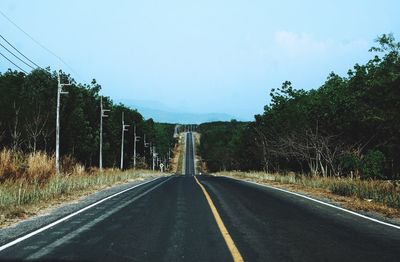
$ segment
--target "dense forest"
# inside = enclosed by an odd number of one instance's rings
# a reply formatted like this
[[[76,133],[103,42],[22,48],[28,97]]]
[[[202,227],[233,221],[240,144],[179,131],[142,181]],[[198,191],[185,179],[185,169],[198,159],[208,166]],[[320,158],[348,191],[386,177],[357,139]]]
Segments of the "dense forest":
[[[199,127],[202,137],[200,151],[208,165],[209,171],[226,170],[263,170],[267,172],[285,172],[292,171],[306,174],[326,176],[352,176],[364,178],[375,178],[398,179],[400,174],[400,43],[396,42],[392,34],[383,35],[376,40],[377,46],[370,49],[375,56],[364,65],[356,64],[344,78],[332,72],[321,87],[307,91],[300,89],[295,89],[289,81],[284,82],[281,88],[273,89],[270,94],[271,100],[270,104],[265,106],[264,113],[255,116],[255,121],[248,123],[229,122],[204,124]]]
[[[233,120],[230,122],[214,122],[201,124],[197,127],[197,131],[201,133],[200,154],[202,156],[202,160],[206,162],[207,167],[210,171],[227,170],[236,170],[243,169],[243,162],[240,158],[239,150],[240,150],[244,132],[248,125],[248,123],[240,122]],[[250,167],[249,170],[254,169]],[[250,159],[250,156],[246,157]]]
[[[8,148],[25,152],[45,151],[50,154],[55,153],[55,139],[57,88],[57,72],[53,72],[49,69],[35,69],[28,74],[9,70],[4,73],[0,73],[0,148]],[[63,91],[68,91],[67,95],[61,95],[60,122],[60,155],[74,158],[88,167],[98,166],[99,160],[100,91],[101,87],[94,79],[90,85],[77,83],[63,72],[60,79],[65,83],[70,81],[73,85],[63,87]],[[110,110],[107,117],[103,119],[103,167],[118,167],[120,163],[122,114],[124,112],[125,124],[130,125],[124,139],[124,168],[132,167],[133,161],[133,125],[136,125],[136,133],[140,138],[137,144],[137,166],[143,168],[151,166],[150,146],[154,147],[160,157],[166,157],[169,149],[175,142],[173,135],[175,125],[156,123],[151,119],[145,120],[140,113],[121,104],[116,104],[108,97],[103,97],[103,108]],[[143,146],[145,141],[148,147]]]

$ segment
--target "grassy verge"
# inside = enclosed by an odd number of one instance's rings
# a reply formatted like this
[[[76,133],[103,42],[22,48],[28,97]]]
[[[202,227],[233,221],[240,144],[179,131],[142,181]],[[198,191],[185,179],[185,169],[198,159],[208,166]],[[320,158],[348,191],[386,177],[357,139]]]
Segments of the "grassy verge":
[[[124,171],[109,169],[102,172],[93,169],[88,171],[81,165],[69,159],[64,159],[65,166],[62,174],[55,176],[54,167],[54,157],[39,152],[37,153],[25,155],[19,152],[14,152],[7,150],[0,151],[0,227],[2,227],[27,217],[41,212],[42,210],[64,202],[73,200],[96,191],[116,184],[158,176],[159,174],[145,170],[130,170]]]
[[[177,174],[181,174],[182,173],[184,153],[185,141],[185,133],[180,133],[179,138],[178,148],[177,161],[177,165],[176,172]]]
[[[73,200],[101,189],[118,184],[136,180],[140,181],[151,177],[155,177],[154,173],[152,174],[144,170],[131,170],[125,171],[107,170],[100,173],[88,175],[87,174],[52,177],[45,184],[38,181],[31,181],[23,180],[7,181],[0,184],[0,227],[38,213],[43,209],[67,201]]]
[[[400,186],[399,181],[359,180],[361,179],[311,177],[292,174],[287,175],[275,174],[270,174],[258,172],[244,173],[246,172],[220,172],[215,174],[237,178],[249,180],[260,183],[268,184],[288,189],[294,191],[310,194],[319,198],[327,198],[344,206],[350,209],[357,210],[378,212],[388,217],[396,218],[400,218]]]
[[[195,159],[196,157],[196,169],[197,173],[207,173],[207,171],[205,163],[199,153],[201,140],[201,134],[196,132],[194,132],[195,150],[196,154]]]

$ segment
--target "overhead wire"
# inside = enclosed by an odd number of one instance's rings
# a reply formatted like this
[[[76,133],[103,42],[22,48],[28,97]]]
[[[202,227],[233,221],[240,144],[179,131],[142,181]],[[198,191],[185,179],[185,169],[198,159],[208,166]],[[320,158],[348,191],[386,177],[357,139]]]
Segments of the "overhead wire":
[[[6,50],[12,55],[20,61],[32,69],[36,69],[35,68],[26,62],[16,55],[1,43],[0,42],[0,46],[1,46]]]
[[[42,68],[30,59],[27,57],[21,52],[13,45],[3,36],[0,33],[0,38],[1,38],[10,46],[22,56],[27,60],[38,68]]]
[[[15,63],[2,53],[0,51],[0,55],[2,56],[16,67],[26,74],[28,74],[28,72],[23,69]]]
[[[9,18],[5,13],[0,10],[0,14],[7,20],[12,24],[18,29],[35,43],[50,54],[56,58],[62,63],[66,66],[77,76],[82,79],[82,77],[67,63],[59,56],[49,49],[42,44],[24,30]]]

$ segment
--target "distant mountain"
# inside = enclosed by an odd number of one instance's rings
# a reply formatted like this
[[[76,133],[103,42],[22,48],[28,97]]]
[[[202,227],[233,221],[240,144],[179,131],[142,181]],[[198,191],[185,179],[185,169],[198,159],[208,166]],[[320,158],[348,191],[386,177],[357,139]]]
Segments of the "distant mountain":
[[[229,121],[236,118],[235,117],[227,114],[219,113],[198,114],[192,113],[169,112],[161,110],[146,108],[140,107],[136,107],[139,112],[146,118],[152,118],[158,122],[172,123],[189,124],[198,124],[206,122],[221,121]]]
[[[150,101],[141,101],[121,100],[122,103],[130,107],[135,108],[147,119],[151,118],[158,122],[168,123],[191,124],[198,124],[206,122],[221,121],[229,121],[233,119],[237,119],[235,116],[223,113],[191,113],[181,112],[176,109],[170,108],[158,102]]]

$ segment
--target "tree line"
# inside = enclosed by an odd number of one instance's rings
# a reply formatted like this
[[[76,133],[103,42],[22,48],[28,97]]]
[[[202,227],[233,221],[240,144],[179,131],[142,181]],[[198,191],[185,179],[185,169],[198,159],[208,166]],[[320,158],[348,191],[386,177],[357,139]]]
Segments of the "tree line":
[[[55,135],[57,92],[57,72],[46,69],[36,69],[27,74],[21,72],[9,70],[0,74],[0,148],[9,148],[26,152],[43,151],[53,155],[55,148]],[[62,88],[69,93],[61,97],[60,120],[60,156],[70,156],[88,167],[97,166],[99,162],[99,137],[101,86],[94,80],[89,84],[78,83],[65,73],[61,73],[61,78],[64,82],[71,81],[72,86],[66,86]],[[145,120],[139,112],[121,104],[116,104],[108,97],[103,97],[103,107],[110,110],[107,118],[103,118],[103,167],[118,167],[120,162],[122,112],[124,112],[125,124],[130,125],[124,140],[124,168],[131,167],[133,162],[133,125],[136,125],[136,133],[140,138],[137,144],[137,166],[143,168],[151,166],[152,162],[151,150],[154,145],[160,160],[168,155],[169,149],[173,147],[175,142],[173,135],[175,125],[171,124],[155,123],[152,118]]]
[[[271,103],[265,106],[263,114],[256,115],[254,121],[246,123],[238,123],[234,121],[222,123],[209,123],[201,125],[198,130],[203,134],[200,150],[208,165],[210,171],[225,170],[263,170],[267,172],[285,172],[292,171],[305,174],[327,176],[351,176],[365,178],[376,178],[399,179],[400,173],[400,45],[391,34],[384,34],[376,40],[377,46],[370,49],[375,55],[364,65],[356,64],[344,78],[332,72],[321,87],[307,91],[300,89],[295,89],[289,81],[284,82],[280,88],[271,90]]]

